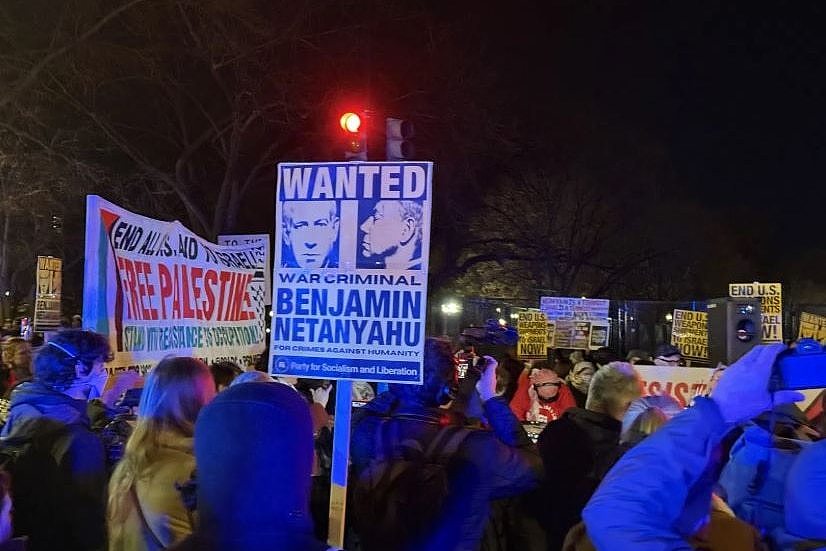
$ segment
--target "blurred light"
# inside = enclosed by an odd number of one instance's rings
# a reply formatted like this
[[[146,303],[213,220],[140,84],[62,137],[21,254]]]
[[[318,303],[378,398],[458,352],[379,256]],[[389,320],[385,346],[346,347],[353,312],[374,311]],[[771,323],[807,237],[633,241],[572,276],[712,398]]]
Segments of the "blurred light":
[[[581,299],[587,299],[587,297],[585,296],[581,296]]]
[[[671,322],[673,319],[673,315],[670,313],[669,313],[665,315],[665,320],[669,322]]]
[[[454,301],[450,301],[442,304],[441,309],[442,313],[448,315],[453,315],[458,314],[462,310],[461,306],[458,302]]]
[[[270,328],[266,328],[265,331],[266,333],[270,333],[271,332]]]
[[[501,318],[498,321],[500,325],[504,326],[507,325],[507,321],[505,319]]]
[[[498,307],[494,310],[498,313],[501,313],[502,309],[499,307]]]
[[[340,119],[340,125],[343,130],[350,133],[358,133],[361,126],[361,118],[358,114],[351,112],[347,112],[342,115]]]
[[[517,319],[519,318],[519,314],[517,313],[511,313],[510,316],[511,319]]]
[[[270,318],[274,317],[274,311],[272,310],[269,311],[269,316]]]
[[[4,294],[7,297],[9,297],[11,293],[11,291],[10,290],[6,290]]]

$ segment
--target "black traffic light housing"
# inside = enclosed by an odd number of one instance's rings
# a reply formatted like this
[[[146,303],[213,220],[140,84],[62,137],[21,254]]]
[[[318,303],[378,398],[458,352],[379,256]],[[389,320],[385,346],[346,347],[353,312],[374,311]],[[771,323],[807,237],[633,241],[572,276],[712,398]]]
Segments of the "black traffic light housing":
[[[386,118],[385,131],[386,129],[386,152],[385,156],[387,161],[400,161],[412,159],[415,155],[415,149],[412,140],[415,134],[413,125],[410,121],[393,118]]]

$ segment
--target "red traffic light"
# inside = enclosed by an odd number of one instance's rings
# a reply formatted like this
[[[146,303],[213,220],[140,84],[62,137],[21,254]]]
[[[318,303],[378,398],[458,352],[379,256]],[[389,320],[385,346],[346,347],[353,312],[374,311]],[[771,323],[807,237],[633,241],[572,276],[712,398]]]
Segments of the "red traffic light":
[[[350,133],[358,133],[360,129],[361,125],[361,117],[357,114],[353,112],[347,112],[342,115],[340,119],[340,125],[343,130]]]

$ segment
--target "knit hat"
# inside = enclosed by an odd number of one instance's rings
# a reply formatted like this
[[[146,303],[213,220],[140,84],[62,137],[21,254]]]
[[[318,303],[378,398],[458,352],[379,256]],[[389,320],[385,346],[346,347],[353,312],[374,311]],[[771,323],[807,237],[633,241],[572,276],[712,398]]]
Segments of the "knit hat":
[[[309,508],[313,451],[313,435],[309,406],[298,393],[285,385],[253,382],[233,386],[222,392],[202,410],[195,427],[195,452],[197,468],[197,499],[200,522],[199,536],[211,542],[215,548],[242,551],[264,551],[275,550],[294,551],[317,548],[318,543],[313,539]]]
[[[823,499],[826,494],[826,439],[803,448],[788,473],[786,482],[785,501],[785,527],[788,532],[804,539],[826,540],[826,518],[823,507]]]
[[[587,394],[590,384],[591,379],[596,369],[592,362],[585,361],[581,361],[574,366],[567,378],[570,384],[580,392]]]
[[[655,358],[667,358],[673,356],[681,356],[681,352],[679,348],[671,344],[667,343],[662,343],[656,347],[654,355]]]

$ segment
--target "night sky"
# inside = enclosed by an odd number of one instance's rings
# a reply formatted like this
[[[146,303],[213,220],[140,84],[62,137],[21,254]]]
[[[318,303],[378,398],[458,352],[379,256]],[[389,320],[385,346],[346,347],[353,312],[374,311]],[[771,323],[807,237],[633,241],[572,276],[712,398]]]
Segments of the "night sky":
[[[731,220],[746,233],[756,233],[767,251],[803,252],[820,245],[820,212],[824,197],[824,81],[826,73],[826,10],[821,2],[560,2],[548,11],[548,25],[559,71],[556,76],[563,97],[587,98],[601,117],[611,119],[664,145],[674,170],[674,180],[666,183],[677,196],[710,208],[717,215]],[[758,216],[761,224],[751,223]]]
[[[542,140],[544,135],[559,136],[552,115],[561,105],[587,113],[592,120],[642,136],[664,147],[675,177],[662,182],[668,193],[711,209],[716,216],[742,221],[743,233],[759,233],[759,243],[771,251],[804,251],[819,244],[820,206],[824,199],[824,106],[826,70],[826,8],[822,2],[614,2],[570,1],[546,3],[516,2],[507,14],[498,9],[483,13],[487,31],[497,36],[492,62],[513,86],[514,110],[523,125],[525,141]],[[641,210],[658,208],[641,197]],[[761,225],[751,224],[759,216]]]
[[[441,258],[431,258],[431,267],[451,277],[450,261],[474,252],[467,221],[486,216],[483,202],[496,195],[499,179],[521,173],[545,175],[549,181],[569,170],[582,182],[595,183],[632,219],[640,220],[633,235],[646,247],[658,247],[671,256],[660,265],[665,280],[675,275],[665,269],[685,267],[685,285],[671,294],[682,297],[719,296],[729,281],[753,279],[814,282],[826,267],[826,248],[821,246],[821,206],[826,200],[823,147],[826,131],[826,4],[821,1],[705,1],[512,0],[506,3],[463,0],[348,0],[319,4],[218,0],[203,10],[206,24],[223,20],[221,14],[250,9],[261,35],[250,39],[268,45],[294,16],[304,34],[238,63],[253,76],[237,77],[238,92],[253,90],[258,103],[283,96],[285,107],[248,131],[241,159],[232,170],[245,175],[274,140],[271,173],[265,171],[239,202],[241,214],[212,232],[249,233],[272,231],[275,162],[341,160],[344,151],[336,124],[342,109],[371,109],[377,122],[390,115],[415,122],[417,157],[435,161],[433,230],[435,250],[450,251]],[[72,79],[77,63],[102,83],[92,95],[82,78],[73,83],[74,91],[129,133],[133,144],[171,178],[179,149],[146,137],[169,131],[167,112],[175,103],[147,84],[154,97],[121,84],[142,68],[121,45],[134,43],[157,59],[160,75],[178,65],[177,55],[186,50],[190,61],[201,59],[168,11],[172,3],[158,2],[128,11],[49,66],[55,80]],[[83,130],[76,147],[66,141],[68,153],[118,178],[157,177],[141,168],[49,88],[46,76],[18,100],[29,112],[49,114],[44,124],[14,120],[50,143],[55,134]],[[225,168],[208,146],[190,159],[201,207],[211,217]],[[50,3],[19,1],[19,34],[7,43],[36,60],[48,34],[37,30]],[[174,77],[216,103],[215,112],[223,117],[220,89],[210,87],[205,65],[187,62]],[[84,191],[73,198],[64,224],[68,257],[82,249],[82,217]],[[173,193],[157,213],[141,205],[128,205],[149,215],[192,222]],[[382,130],[371,134],[370,159],[383,159]],[[198,127],[201,108],[181,91],[179,99]],[[645,284],[634,291],[644,298],[664,298]],[[69,23],[57,18],[49,23],[71,31]],[[90,2],[87,25],[100,7]],[[148,42],[146,28],[158,36]],[[73,268],[78,281],[81,262]]]

